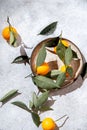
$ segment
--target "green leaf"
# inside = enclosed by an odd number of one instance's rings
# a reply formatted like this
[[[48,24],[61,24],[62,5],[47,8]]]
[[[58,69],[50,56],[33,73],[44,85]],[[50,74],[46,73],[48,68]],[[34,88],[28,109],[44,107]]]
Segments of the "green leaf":
[[[47,91],[43,93],[38,97],[38,98],[37,102],[36,107],[39,107],[46,102],[48,98],[48,93],[50,92]]]
[[[59,43],[58,44],[56,50],[56,52],[60,59],[64,62],[64,60],[66,48],[61,42]]]
[[[40,124],[41,123],[39,115],[36,113],[33,112],[31,113],[33,121],[38,128]]]
[[[87,61],[85,64],[84,62],[83,69],[81,75],[83,79],[87,77]]]
[[[76,52],[72,50],[73,56],[73,58],[78,58],[77,53]]]
[[[71,47],[70,46],[66,49],[65,54],[65,64],[68,65],[69,65],[71,61],[73,56]]]
[[[32,77],[33,82],[40,88],[48,90],[56,88],[59,88],[59,86],[51,79],[44,76],[34,76],[36,77]]]
[[[29,59],[27,55],[20,55],[22,56],[18,56],[18,57],[14,59],[12,63],[21,64],[21,63],[25,63],[26,65],[26,62],[29,63]]]
[[[57,76],[62,73],[60,72],[62,71],[57,70],[53,70],[50,72],[50,76],[53,77]]]
[[[46,45],[45,43],[46,47],[53,47],[57,46],[59,39],[59,37],[54,37],[56,38],[52,38],[48,41],[46,41]]]
[[[72,78],[73,74],[73,68],[69,66],[68,66],[66,70],[66,71]]]
[[[39,34],[40,35],[48,35],[52,34],[55,30],[57,26],[57,22],[54,22],[50,24],[43,29]]]
[[[31,101],[29,101],[29,107],[32,108],[33,106],[33,102]]]
[[[16,102],[12,102],[12,104],[17,106],[31,113],[31,110],[25,105],[27,104],[23,104],[25,103],[18,101],[14,101]]]
[[[66,77],[65,73],[62,73],[57,77],[56,84],[61,87],[64,82],[66,78]]]
[[[41,106],[39,110],[42,112],[49,111],[50,110],[54,110],[48,106]]]
[[[38,98],[35,92],[33,92],[33,103],[35,107],[37,106],[37,102]]]
[[[44,44],[39,51],[38,55],[37,56],[36,65],[37,67],[41,65],[44,61],[46,57],[46,49]]]
[[[10,91],[6,94],[0,99],[0,103],[1,101],[3,105],[4,104],[6,103],[13,98],[19,94],[21,93],[18,93],[18,90],[12,90]]]
[[[15,38],[14,33],[11,31],[10,32],[10,39],[9,42],[11,46],[14,42],[15,40]]]

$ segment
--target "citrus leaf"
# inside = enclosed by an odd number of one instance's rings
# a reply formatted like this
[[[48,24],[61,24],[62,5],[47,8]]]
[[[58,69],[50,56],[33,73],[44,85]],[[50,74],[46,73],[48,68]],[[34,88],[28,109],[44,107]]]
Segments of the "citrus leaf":
[[[57,75],[61,74],[61,71],[57,70],[53,70],[50,72],[50,76],[53,77],[57,76]]]
[[[62,43],[58,43],[56,50],[56,52],[59,57],[63,62],[64,60],[66,48]]]
[[[83,79],[87,77],[87,61],[85,64],[84,62],[83,69],[81,75]]]
[[[21,63],[25,63],[26,65],[26,62],[29,63],[29,59],[27,55],[20,55],[22,56],[18,56],[18,57],[14,59],[12,63],[21,64]]]
[[[37,56],[36,65],[37,67],[41,65],[44,61],[46,56],[46,50],[45,45],[43,45],[40,50]]]
[[[15,37],[13,32],[11,30],[10,33],[10,39],[9,42],[11,46],[15,40]]]
[[[1,101],[3,105],[4,104],[6,103],[14,97],[18,95],[19,94],[21,93],[18,93],[18,90],[12,90],[10,91],[6,94],[0,99],[0,103]]]
[[[68,66],[66,70],[66,71],[72,78],[73,74],[73,68],[69,66]]]
[[[36,113],[33,112],[31,113],[33,121],[38,128],[40,124],[41,123],[39,115]]]
[[[71,47],[70,46],[66,49],[65,54],[65,64],[68,65],[69,65],[71,61],[73,56]]]
[[[61,87],[64,82],[66,78],[65,73],[62,73],[57,77],[56,84]]]
[[[40,35],[48,35],[52,34],[55,30],[57,26],[57,22],[54,22],[50,24],[43,29],[39,34]]]
[[[78,58],[77,53],[76,52],[72,50],[73,56],[73,58]]]
[[[35,107],[37,106],[37,102],[38,98],[35,92],[33,92],[33,103]]]
[[[39,110],[42,112],[49,111],[49,110],[53,110],[51,107],[47,106],[41,106]]]
[[[46,47],[53,47],[57,46],[59,39],[59,37],[54,37],[56,38],[52,38],[48,41],[46,41]]]
[[[12,102],[12,104],[17,106],[31,113],[31,110],[25,105],[27,104],[23,104],[25,103],[18,101],[14,101],[16,102]]]
[[[46,102],[48,98],[48,93],[50,92],[47,91],[43,93],[38,97],[38,98],[37,102],[36,107],[39,107]]]
[[[59,86],[51,79],[44,76],[34,76],[36,77],[32,77],[33,82],[40,88],[50,90],[50,89],[59,88]]]
[[[29,101],[29,107],[32,108],[33,106],[33,102],[31,101]]]

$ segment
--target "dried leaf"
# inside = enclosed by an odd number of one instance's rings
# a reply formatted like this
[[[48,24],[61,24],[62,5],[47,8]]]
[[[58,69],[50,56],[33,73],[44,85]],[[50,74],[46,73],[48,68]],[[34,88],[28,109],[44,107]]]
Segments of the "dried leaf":
[[[37,57],[36,64],[37,67],[41,65],[44,61],[46,56],[46,50],[45,45],[43,45],[40,50]]]
[[[33,121],[38,128],[40,124],[41,123],[39,115],[36,113],[33,112],[31,113]]]
[[[70,64],[73,56],[71,47],[70,46],[66,49],[65,54],[65,64],[68,65]]]
[[[61,87],[64,82],[66,78],[65,73],[62,73],[57,77],[56,84]]]
[[[18,95],[19,94],[21,93],[18,93],[18,90],[12,90],[10,91],[6,94],[0,99],[0,103],[1,101],[3,105],[4,104],[6,103],[14,97]]]
[[[31,110],[25,105],[27,104],[23,104],[25,103],[18,101],[14,101],[16,102],[12,102],[12,104],[17,106],[31,113]]]
[[[40,35],[48,35],[52,34],[55,30],[57,26],[57,22],[54,22],[50,24],[42,30],[39,34]]]
[[[49,95],[47,94],[50,92],[47,91],[43,93],[38,97],[36,107],[39,107],[47,101]]]
[[[34,76],[36,77],[32,77],[33,82],[37,85],[37,87],[48,90],[56,88],[59,88],[59,86],[51,79],[44,76]]]
[[[18,57],[14,59],[12,63],[14,63],[18,64],[25,63],[23,64],[29,63],[29,59],[27,55],[20,55],[22,56],[18,56]]]

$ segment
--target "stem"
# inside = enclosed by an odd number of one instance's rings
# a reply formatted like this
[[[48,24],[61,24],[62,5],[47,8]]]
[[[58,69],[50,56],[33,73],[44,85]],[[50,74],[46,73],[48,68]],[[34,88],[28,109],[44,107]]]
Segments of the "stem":
[[[32,76],[32,72],[31,74],[27,75],[25,78],[31,77]]]
[[[7,21],[9,25],[9,31],[11,31],[11,25],[8,15],[7,17]]]
[[[65,115],[56,120],[54,121],[56,122],[67,116],[68,115]]]
[[[59,128],[63,127],[69,117],[66,117],[66,118],[62,125],[60,126],[59,127]]]

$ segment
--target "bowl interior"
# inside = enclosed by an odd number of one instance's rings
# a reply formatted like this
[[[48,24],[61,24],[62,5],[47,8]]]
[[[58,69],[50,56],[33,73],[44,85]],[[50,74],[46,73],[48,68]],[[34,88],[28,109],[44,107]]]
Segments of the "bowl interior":
[[[62,87],[64,87],[68,85],[69,85],[74,82],[75,78],[76,80],[77,78],[81,73],[83,66],[83,57],[80,51],[76,45],[74,43],[67,39],[63,38],[62,39],[64,40],[68,42],[68,43],[71,47],[71,49],[75,51],[78,57],[78,59],[75,59],[71,61],[71,65],[73,69],[73,73],[74,73],[72,78],[70,77],[65,81]],[[36,66],[35,68],[36,64],[36,61],[38,53],[43,44],[47,44],[50,40],[50,42],[54,40],[52,39],[57,39],[55,38],[48,38],[48,39],[41,41],[34,49],[31,55],[31,63],[30,61],[31,65],[31,69],[34,75],[36,75]],[[53,69],[57,69],[61,66],[63,65],[63,61],[62,63],[61,61],[58,57],[58,56],[52,53],[51,52],[53,48],[51,47],[50,51],[48,51],[49,48],[45,48],[48,50],[46,50],[47,52],[47,56],[45,60],[46,63],[47,61],[50,65],[52,70]]]

